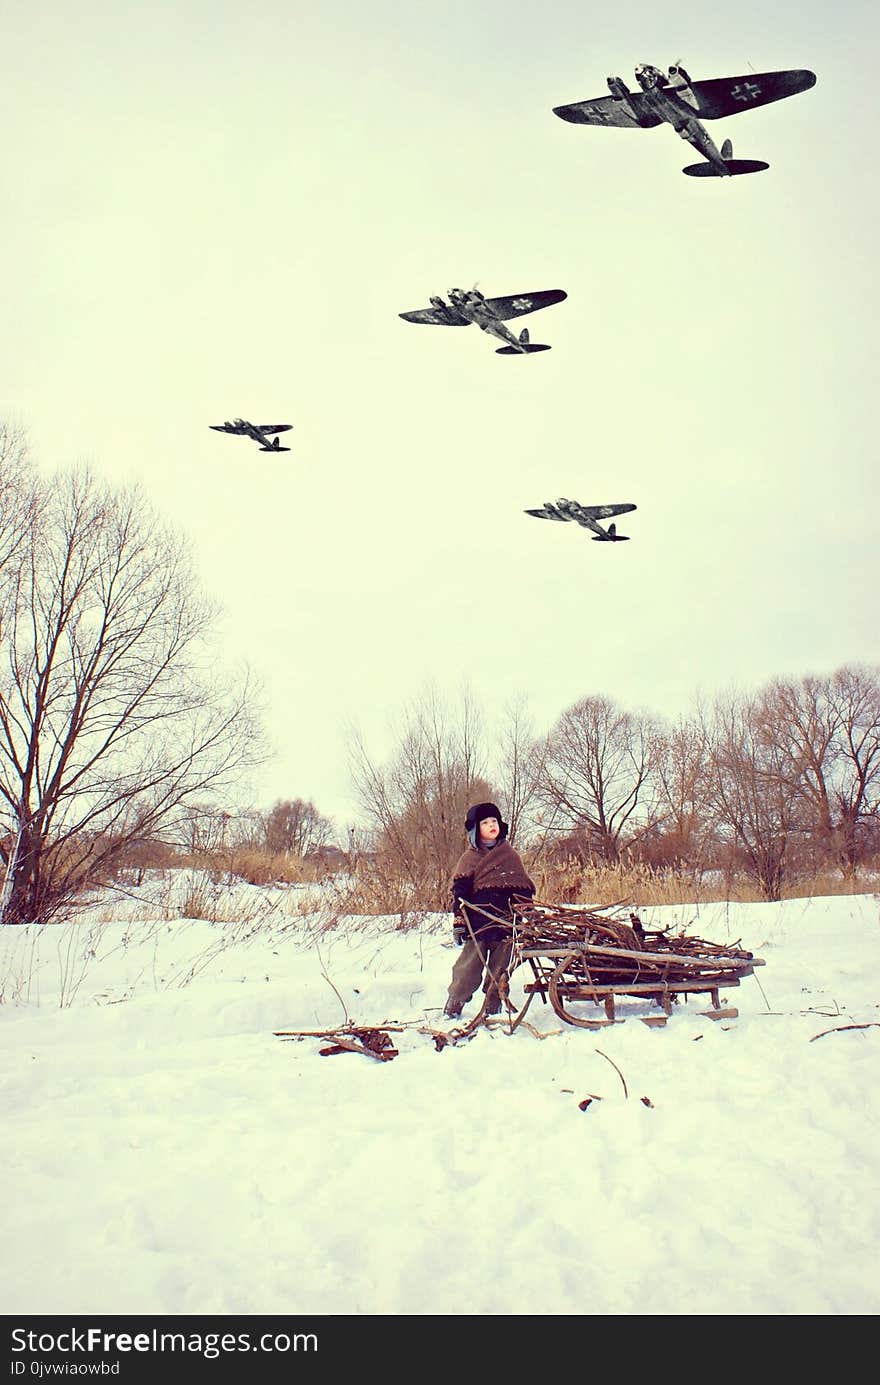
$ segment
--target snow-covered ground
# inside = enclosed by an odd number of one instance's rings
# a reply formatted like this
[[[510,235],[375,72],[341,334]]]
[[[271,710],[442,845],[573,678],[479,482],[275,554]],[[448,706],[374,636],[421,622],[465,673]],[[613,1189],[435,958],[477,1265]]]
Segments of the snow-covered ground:
[[[880,905],[876,896],[841,896],[781,903],[642,909],[642,921],[753,949],[766,964],[725,996],[740,1018],[712,1023],[694,1000],[677,1008],[664,1029],[640,1024],[649,1007],[635,1003],[625,1022],[595,1032],[567,1027],[536,1000],[525,1024],[511,1036],[500,1024],[441,1052],[419,1024],[448,1028],[440,1013],[455,952],[444,917],[404,932],[391,921],[351,920],[328,932],[277,907],[243,908],[239,922],[136,921],[137,910],[99,911],[65,926],[0,929],[4,1202],[5,1255],[0,1288],[4,1314],[315,1314],[854,1315],[880,1311],[876,1250],[880,1235]],[[273,1030],[333,1027],[345,1022],[404,1023],[397,1058],[384,1064],[352,1053],[321,1057],[321,1040],[283,1041]]]

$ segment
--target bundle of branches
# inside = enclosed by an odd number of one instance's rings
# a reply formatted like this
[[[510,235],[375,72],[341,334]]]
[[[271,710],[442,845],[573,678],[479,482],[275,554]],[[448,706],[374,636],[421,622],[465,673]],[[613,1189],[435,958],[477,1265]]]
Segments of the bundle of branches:
[[[516,908],[514,918],[517,937],[521,947],[548,948],[561,948],[573,943],[579,946],[585,943],[640,950],[644,945],[646,933],[636,915],[622,916],[608,916],[583,907],[533,902]]]
[[[667,930],[646,930],[636,913],[610,915],[585,907],[534,902],[517,906],[515,913],[515,925],[520,943],[523,947],[558,948],[571,943],[605,945],[646,952],[673,952],[682,957],[726,958],[744,961],[752,960],[753,954],[741,948],[738,943],[724,946],[686,934],[673,935]]]
[[[534,901],[516,907],[512,929],[518,951],[523,961],[540,956],[560,959],[570,954],[572,971],[589,977],[595,984],[622,986],[655,980],[669,985],[707,976],[732,977],[750,973],[754,964],[753,954],[736,945],[723,946],[697,937],[645,929],[636,913],[609,915],[592,909]]]

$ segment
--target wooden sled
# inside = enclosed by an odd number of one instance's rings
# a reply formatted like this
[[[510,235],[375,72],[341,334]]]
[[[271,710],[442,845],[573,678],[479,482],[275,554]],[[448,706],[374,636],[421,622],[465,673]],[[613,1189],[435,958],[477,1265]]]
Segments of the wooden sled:
[[[624,1021],[618,1003],[625,998],[655,1002],[662,1014],[635,1017],[651,1028],[665,1025],[675,1005],[692,995],[711,1001],[711,1006],[696,1013],[713,1020],[736,1019],[739,1011],[722,1000],[721,991],[734,987],[764,961],[737,947],[725,947],[700,939],[645,931],[635,913],[626,919],[605,917],[579,907],[530,904],[517,911],[514,930],[520,962],[530,965],[534,978],[524,986],[527,1001],[518,1021],[538,994],[564,1023],[594,1030]],[[571,1003],[591,1002],[600,1013],[586,1018],[571,1013]]]

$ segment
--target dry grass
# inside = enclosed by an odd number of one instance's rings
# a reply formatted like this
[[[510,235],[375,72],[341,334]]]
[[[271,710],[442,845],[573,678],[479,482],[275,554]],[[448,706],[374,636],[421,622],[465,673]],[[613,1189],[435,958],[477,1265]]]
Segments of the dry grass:
[[[340,904],[344,906],[343,912],[368,915],[406,914],[420,906],[410,882],[401,875],[391,872],[378,865],[367,868],[361,867],[340,883]]]
[[[573,861],[563,864],[530,865],[530,873],[536,885],[536,898],[543,900],[569,904],[603,906],[625,902],[634,906],[701,902],[724,897],[721,892],[714,892],[691,875],[661,872],[644,865],[583,865]]]
[[[88,910],[88,922],[98,924],[125,921],[139,924],[158,921],[169,922],[181,919],[233,925],[244,923],[258,925],[263,921],[276,921],[296,912],[307,912],[298,908],[302,900],[302,892],[284,889],[253,889],[232,877],[219,878],[210,872],[184,867],[153,873],[136,889],[114,885],[82,902],[82,908]]]
[[[406,931],[423,926],[426,914],[445,913],[449,904],[422,897],[403,876],[374,861],[362,862],[354,874],[327,875],[311,884],[301,880],[279,880],[276,868],[240,874],[190,866],[150,873],[150,878],[134,889],[119,885],[81,897],[78,911],[86,910],[91,924],[128,920],[134,923],[188,919],[233,927],[244,924],[252,929],[302,927],[317,934],[333,931]],[[760,891],[748,880],[718,872],[698,876],[659,870],[640,864],[610,866],[526,862],[541,901],[589,906],[626,905],[635,909],[648,906],[762,902]],[[880,871],[867,869],[847,878],[838,870],[824,870],[789,881],[782,895],[785,899],[880,892]]]
[[[880,894],[880,870],[876,866],[862,870],[850,876],[845,876],[842,871],[835,869],[820,871],[805,878],[793,881],[783,889],[783,898],[795,898],[871,894]]]
[[[308,883],[316,883],[326,876],[326,868],[317,863],[288,852],[274,852],[265,848],[250,846],[235,846],[226,849],[200,853],[182,857],[180,864],[204,871],[219,879],[232,876],[256,886]]]
[[[764,898],[757,886],[743,875],[732,876],[720,871],[703,873],[662,870],[643,864],[583,865],[576,862],[536,864],[525,862],[536,887],[537,898],[550,902],[603,906],[624,902],[634,907],[730,901],[734,903],[759,902]],[[435,900],[421,897],[408,880],[385,864],[374,862],[361,865],[352,877],[337,877],[333,890],[338,914],[398,916],[404,921],[439,908]],[[880,873],[866,870],[847,880],[839,870],[825,870],[791,879],[783,890],[783,898],[869,893],[880,888]]]
[[[532,867],[531,873],[537,887],[537,898],[587,906],[626,902],[634,906],[655,906],[728,901],[734,903],[761,902],[764,897],[755,883],[742,875],[731,876],[721,871],[702,873],[664,871],[642,864],[630,864],[581,866],[573,861],[563,866]],[[876,871],[862,871],[848,878],[840,871],[829,869],[793,878],[784,885],[782,895],[783,899],[870,893],[880,889],[880,878]]]

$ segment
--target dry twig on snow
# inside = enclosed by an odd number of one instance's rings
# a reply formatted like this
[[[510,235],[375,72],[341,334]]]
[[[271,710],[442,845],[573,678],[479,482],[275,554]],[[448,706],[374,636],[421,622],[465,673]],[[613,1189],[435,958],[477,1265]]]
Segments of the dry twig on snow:
[[[810,1043],[828,1034],[835,1032],[841,1032],[847,1030],[861,1030],[876,1027],[880,1028],[880,1022],[867,1022],[869,1023],[853,1024],[838,1026],[821,1032],[810,1039]]]
[[[350,1024],[339,1028],[313,1031],[274,1031],[274,1036],[287,1040],[314,1037],[333,1041],[326,1047],[319,1049],[319,1055],[326,1056],[351,1051],[383,1061],[389,1061],[399,1054],[390,1037],[391,1032],[403,1032],[403,1026],[358,1026]]]

